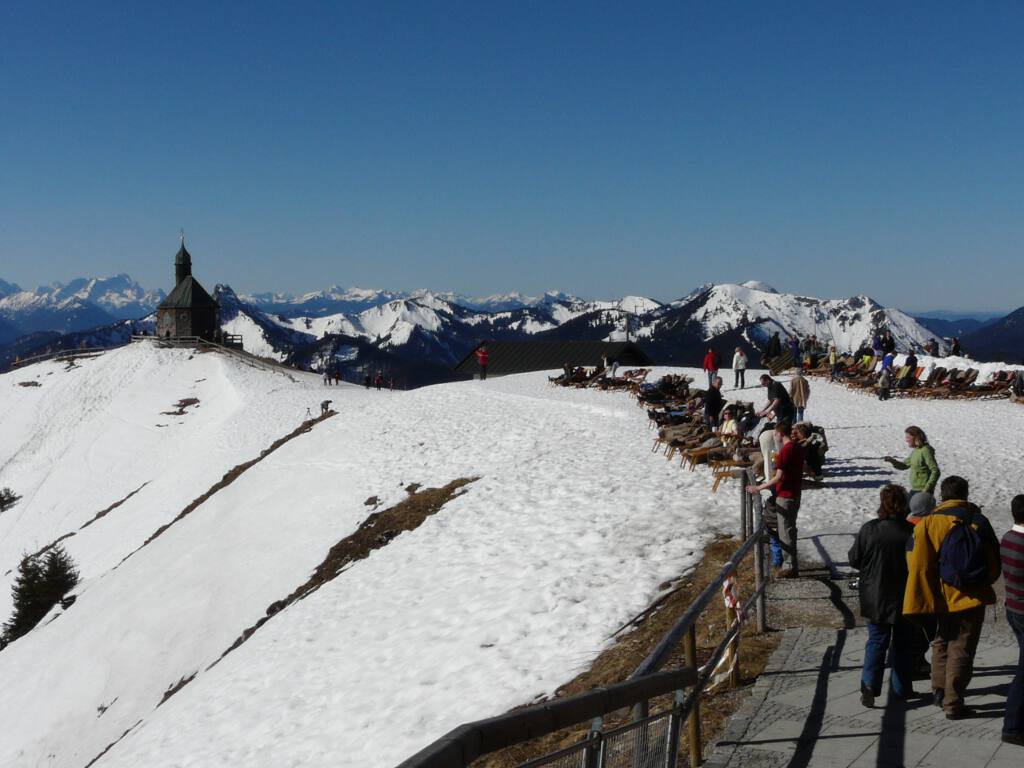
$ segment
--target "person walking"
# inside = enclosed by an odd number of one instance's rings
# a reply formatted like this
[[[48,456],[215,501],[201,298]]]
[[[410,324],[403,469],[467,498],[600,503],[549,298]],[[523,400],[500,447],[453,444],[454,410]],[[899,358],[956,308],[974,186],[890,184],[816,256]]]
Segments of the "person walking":
[[[802,369],[798,369],[790,383],[789,394],[790,398],[795,409],[795,418],[796,422],[802,422],[804,419],[804,414],[810,394],[810,388],[808,380],[804,375]]]
[[[734,372],[734,388],[745,389],[745,372],[747,365],[747,358],[741,347],[736,347],[732,363],[732,367]]]
[[[489,353],[485,343],[483,343],[474,351],[480,368],[480,381],[486,380],[487,376],[487,368],[489,361]]]
[[[831,345],[829,348],[829,355],[828,355],[830,370],[830,376],[829,381],[834,382],[838,375],[838,354],[835,345]]]
[[[929,444],[926,435],[922,429],[914,425],[906,427],[905,438],[907,444],[912,450],[911,454],[903,461],[898,460],[891,456],[882,457],[896,469],[905,470],[910,470],[910,498],[923,491],[933,495],[940,476],[940,470],[936,460],[934,448]]]
[[[778,517],[778,529],[783,551],[790,557],[790,568],[776,574],[781,578],[795,578],[799,576],[799,566],[797,552],[797,518],[800,507],[804,456],[802,447],[791,439],[791,425],[787,422],[779,422],[775,428],[775,439],[781,447],[779,453],[774,475],[758,485],[746,486],[747,493],[758,493],[763,490],[774,488],[776,512]]]
[[[878,399],[881,401],[886,401],[891,398],[892,376],[891,369],[883,366],[878,379]]]
[[[915,525],[913,538],[907,542],[908,577],[902,613],[911,617],[934,613],[936,619],[936,636],[932,642],[931,683],[935,704],[943,707],[947,719],[960,720],[972,713],[963,700],[973,674],[973,666],[985,615],[985,605],[995,605],[996,596],[992,586],[1000,574],[999,542],[988,520],[977,506],[968,501],[969,487],[967,480],[958,476],[949,476],[939,485],[943,502]]]
[[[866,522],[860,529],[848,555],[850,566],[860,572],[858,589],[861,615],[868,621],[868,635],[861,681],[861,703],[868,708],[873,707],[875,698],[880,696],[887,653],[892,645],[890,687],[890,696],[905,701],[913,695],[912,670],[912,652],[913,628],[902,614],[903,600],[908,574],[906,555],[906,541],[913,533],[913,526],[907,521],[908,505],[906,490],[900,485],[888,485],[881,489],[877,518]]]
[[[1005,605],[1007,621],[1016,638],[1018,646],[1018,660],[1015,676],[1008,690],[1002,735],[1002,741],[1024,747],[1024,495],[1016,495],[1011,502],[1012,528],[1002,538],[1000,547],[1002,568],[1006,594]]]
[[[711,388],[715,377],[717,376],[719,368],[719,362],[718,357],[713,348],[709,348],[704,358],[703,364],[703,368],[707,375],[709,389]]]

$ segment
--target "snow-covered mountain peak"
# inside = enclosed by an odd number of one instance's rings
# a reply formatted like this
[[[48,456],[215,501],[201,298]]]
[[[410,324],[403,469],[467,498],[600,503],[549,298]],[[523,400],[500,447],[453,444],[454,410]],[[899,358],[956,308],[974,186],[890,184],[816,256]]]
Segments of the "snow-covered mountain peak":
[[[779,291],[770,285],[761,281],[751,280],[740,283],[740,286],[748,289],[777,294]]]

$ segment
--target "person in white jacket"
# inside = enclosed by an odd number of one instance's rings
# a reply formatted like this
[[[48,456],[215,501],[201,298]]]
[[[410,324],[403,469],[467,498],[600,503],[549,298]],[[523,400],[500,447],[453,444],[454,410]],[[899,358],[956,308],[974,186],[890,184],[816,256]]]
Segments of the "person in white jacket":
[[[734,388],[745,388],[745,372],[747,365],[747,358],[741,347],[737,347],[733,359],[732,366],[734,373]]]

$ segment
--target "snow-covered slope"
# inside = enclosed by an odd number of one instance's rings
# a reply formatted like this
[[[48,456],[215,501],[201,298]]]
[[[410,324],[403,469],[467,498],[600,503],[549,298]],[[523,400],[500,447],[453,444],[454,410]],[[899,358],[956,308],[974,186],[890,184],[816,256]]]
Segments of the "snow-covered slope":
[[[734,526],[734,495],[710,493],[710,479],[651,453],[645,413],[623,394],[549,388],[544,373],[431,387],[408,393],[322,387],[318,380],[253,370],[221,356],[133,345],[66,369],[50,363],[0,376],[1,481],[26,497],[0,518],[0,570],[14,569],[21,554],[74,530],[65,544],[84,572],[76,602],[0,652],[1,765],[81,768],[97,757],[95,768],[300,765],[315,768],[391,766],[461,722],[501,712],[553,691],[604,648],[612,631],[656,596],[660,585],[696,562],[707,536]],[[929,433],[944,471],[971,479],[978,500],[995,518],[1018,490],[1015,452],[978,452],[977,445],[1012,445],[1024,426],[1024,408],[1004,402],[879,401],[815,379],[807,415],[828,428],[834,476],[826,488],[808,491],[801,513],[801,535],[849,532],[874,513],[880,484],[903,478],[873,456],[902,451],[902,425],[917,423]],[[436,486],[479,477],[418,529],[398,536],[307,598],[282,610],[223,661],[211,666],[234,641],[307,578],[333,544],[353,532],[371,511],[369,496],[384,508],[404,498],[409,482]],[[339,413],[287,442],[119,565],[122,559],[225,474],[298,426],[308,407],[327,397]],[[162,413],[183,396],[200,400],[180,417]],[[125,502],[83,530],[82,525],[121,499]]]
[[[64,543],[84,572],[74,605],[0,652],[0,707],[8,714],[0,744],[0,765],[83,766],[140,720],[141,724],[96,765],[389,765],[460,720],[497,712],[550,691],[628,615],[644,606],[663,582],[698,557],[702,541],[715,530],[714,510],[733,506],[693,492],[701,480],[662,463],[652,466],[640,446],[650,435],[629,399],[550,390],[543,376],[390,393],[307,384],[238,366],[222,357],[131,346],[65,371],[56,365],[36,366],[0,377],[1,423],[13,437],[0,464],[0,482],[25,494],[24,500],[2,517],[2,569],[15,569],[20,555],[73,530],[147,482],[136,495]],[[384,507],[402,499],[410,481],[438,487],[458,477],[479,477],[463,497],[273,620],[212,670],[208,667],[275,602],[302,584],[333,543],[351,533],[371,510],[363,501],[376,495]],[[341,414],[280,448],[116,568],[118,562],[230,469],[297,425],[309,404],[327,396]],[[161,416],[178,397],[200,399],[183,417]],[[160,707],[165,691],[195,673],[197,678]],[[17,386],[31,377],[40,387]]]

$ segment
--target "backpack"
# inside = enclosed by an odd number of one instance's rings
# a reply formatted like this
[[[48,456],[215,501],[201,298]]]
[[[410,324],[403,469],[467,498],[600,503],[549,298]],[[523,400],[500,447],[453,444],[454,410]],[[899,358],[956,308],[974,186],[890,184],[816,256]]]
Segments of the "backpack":
[[[989,570],[985,552],[986,546],[980,531],[973,527],[974,513],[969,511],[962,515],[957,516],[952,528],[943,539],[939,549],[939,577],[942,582],[959,589],[967,587],[983,586],[989,584]]]

